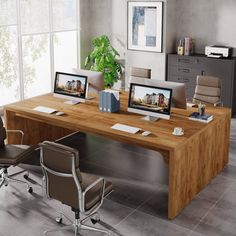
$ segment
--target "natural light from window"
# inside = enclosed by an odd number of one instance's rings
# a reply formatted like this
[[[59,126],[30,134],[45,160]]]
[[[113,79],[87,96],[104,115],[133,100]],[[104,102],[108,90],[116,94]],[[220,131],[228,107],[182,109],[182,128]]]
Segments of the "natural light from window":
[[[78,0],[1,0],[0,3],[0,107],[13,102],[27,98],[50,92],[52,89],[55,71],[60,71],[71,72],[71,69],[78,67],[78,43],[79,39],[78,28]]]

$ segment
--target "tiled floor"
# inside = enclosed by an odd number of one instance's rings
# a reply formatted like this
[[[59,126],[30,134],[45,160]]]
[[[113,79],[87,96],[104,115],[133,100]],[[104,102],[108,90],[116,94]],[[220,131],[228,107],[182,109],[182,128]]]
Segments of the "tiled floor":
[[[85,171],[90,171],[94,173],[101,174],[112,180],[115,190],[105,201],[100,211],[102,221],[96,227],[106,227],[111,230],[115,236],[199,236],[207,235],[210,236],[236,236],[236,118],[232,122],[230,152],[230,162],[223,172],[214,179],[182,212],[175,220],[171,221],[167,220],[167,204],[166,167],[162,166],[158,172],[153,169],[153,162],[155,167],[162,163],[156,163],[156,153],[141,149],[138,150],[129,146],[111,142],[104,142],[95,138],[89,144],[85,145],[81,154],[81,168]],[[36,172],[32,172],[31,177],[34,189],[34,193],[31,195],[27,193],[25,188],[21,186],[13,184],[11,186],[0,188],[0,236],[12,236],[17,235],[26,236],[43,235],[43,230],[60,227],[55,221],[56,211],[62,205],[54,200],[47,200],[42,198],[41,181],[41,175]],[[69,208],[63,205],[63,211],[72,218],[74,218]],[[69,232],[49,234],[58,236],[73,235],[73,231]],[[103,234],[81,231],[80,235],[92,235],[99,236]],[[143,166],[143,157],[148,158],[148,162],[147,166]],[[143,169],[143,173],[136,173],[141,165]],[[14,173],[19,168],[12,168],[10,172]],[[158,178],[160,185],[154,184]],[[112,163],[117,167],[113,170]],[[124,165],[124,160],[129,160]],[[67,224],[66,219],[63,223]],[[105,159],[105,156],[111,159]],[[112,151],[112,155],[108,154]]]

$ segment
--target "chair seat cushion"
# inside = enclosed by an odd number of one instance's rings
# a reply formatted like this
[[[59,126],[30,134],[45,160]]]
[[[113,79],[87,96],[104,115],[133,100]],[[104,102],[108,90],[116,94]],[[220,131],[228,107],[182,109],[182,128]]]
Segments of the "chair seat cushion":
[[[88,210],[92,208],[95,204],[99,202],[101,194],[100,194],[101,192],[102,182],[100,182],[91,189],[89,190],[85,196],[85,209]],[[90,174],[81,172],[83,182],[81,184],[82,191],[83,191],[100,177]],[[105,187],[104,196],[108,195],[112,190],[112,183],[108,181],[105,182]]]
[[[25,159],[26,159],[29,154],[32,150],[29,146],[23,145],[6,145],[0,148],[0,166],[7,165],[16,165],[23,161]]]

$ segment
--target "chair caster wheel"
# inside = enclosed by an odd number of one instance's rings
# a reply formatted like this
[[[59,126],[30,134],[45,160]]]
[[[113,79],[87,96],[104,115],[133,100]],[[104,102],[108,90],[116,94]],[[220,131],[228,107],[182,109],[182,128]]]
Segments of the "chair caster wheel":
[[[29,193],[33,193],[33,188],[31,187],[29,187],[28,190]]]
[[[62,217],[57,217],[56,220],[57,223],[60,224],[62,223]]]
[[[91,221],[93,225],[94,223],[94,225],[99,222],[100,222],[100,218],[93,219],[92,217]]]
[[[29,174],[25,174],[23,175],[24,179],[28,180],[29,176]]]

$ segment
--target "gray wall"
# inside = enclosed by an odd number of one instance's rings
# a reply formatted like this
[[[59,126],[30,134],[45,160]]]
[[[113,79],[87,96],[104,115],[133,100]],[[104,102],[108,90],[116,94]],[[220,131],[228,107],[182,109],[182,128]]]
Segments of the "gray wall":
[[[91,39],[96,36],[104,34],[109,36],[113,45],[120,53],[121,59],[125,60],[126,72],[126,81],[129,76],[131,66],[148,68],[152,69],[152,78],[157,79],[164,80],[166,71],[166,53],[171,53],[176,51],[176,45],[177,39],[187,36],[193,37],[196,42],[196,53],[204,53],[205,45],[216,44],[228,45],[236,48],[236,31],[234,26],[236,21],[236,0],[163,0],[164,4],[163,31],[163,53],[157,53],[127,50],[127,0],[81,0],[81,64],[83,65],[85,57],[91,49]],[[236,49],[233,54],[236,55]]]
[[[86,57],[88,53],[91,49],[90,36],[90,28],[88,23],[90,20],[89,1],[84,0],[80,0],[80,62],[82,69]]]
[[[180,38],[184,36],[189,36],[193,37],[196,41],[196,53],[204,53],[205,45],[210,45],[215,44],[232,46],[232,47],[236,48],[236,2],[235,0],[176,0],[177,4],[176,13],[176,18],[177,38]],[[236,55],[236,49],[234,51],[234,55]]]
[[[163,53],[155,53],[151,52],[135,51],[127,50],[127,0],[80,0],[83,1],[89,2],[88,6],[87,11],[89,11],[89,18],[87,22],[83,22],[82,27],[82,32],[86,27],[89,28],[89,37],[88,42],[92,37],[104,34],[108,35],[110,38],[114,47],[117,49],[121,56],[121,59],[125,60],[126,74],[126,80],[129,76],[130,72],[130,67],[134,66],[135,67],[149,68],[152,69],[152,78],[161,80],[165,80],[166,64],[166,52],[170,52],[173,45],[175,33],[173,25],[175,19],[173,14],[175,6],[175,0],[164,0],[163,34]],[[87,45],[82,45],[84,52],[89,49],[87,42],[84,43]],[[170,30],[167,30],[167,26],[168,25]],[[81,8],[81,12],[82,11],[86,10]],[[167,19],[167,15],[170,16]],[[82,61],[84,58],[82,55]],[[171,12],[168,10],[171,9]]]
[[[81,62],[81,66],[83,69],[84,65],[85,59],[88,54],[92,49],[92,38],[100,35],[104,34],[111,38],[111,23],[112,22],[107,19],[111,19],[111,13],[112,15],[111,6],[111,1],[109,0],[80,0],[80,20],[81,18],[80,27],[81,28],[80,35],[80,40]]]
[[[165,53],[155,53],[151,52],[137,51],[127,50],[127,4],[128,0],[112,0],[112,42],[115,48],[117,48],[122,56],[125,60],[126,70],[126,78],[128,79],[130,73],[130,69],[133,65],[135,67],[148,68],[152,69],[152,78],[163,80],[165,79]],[[164,28],[163,33],[163,52],[165,52],[165,48],[166,44],[165,43],[166,35],[165,30],[166,22],[163,16],[164,21],[163,24]],[[166,11],[166,4],[164,4],[164,16]]]

